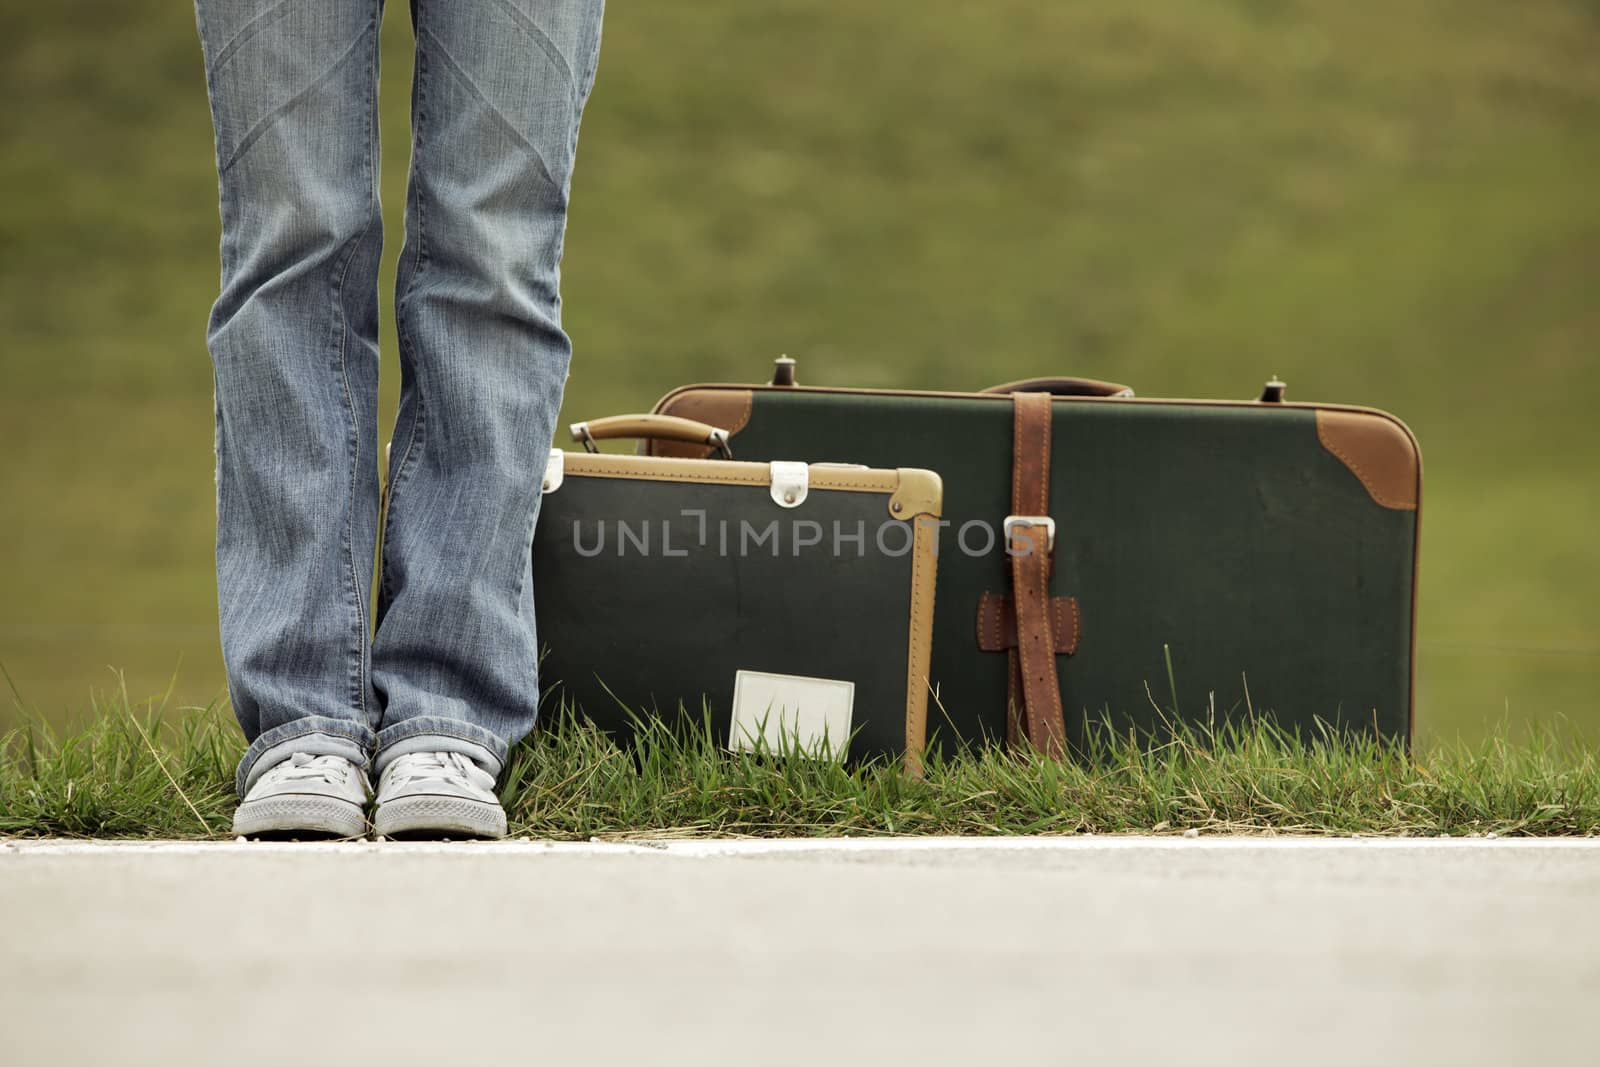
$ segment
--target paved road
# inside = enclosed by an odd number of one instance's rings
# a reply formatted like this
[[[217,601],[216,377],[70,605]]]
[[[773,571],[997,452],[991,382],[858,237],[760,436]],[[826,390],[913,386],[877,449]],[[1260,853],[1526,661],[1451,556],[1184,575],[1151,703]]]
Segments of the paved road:
[[[751,1064],[1285,1063],[1544,1064],[1600,1062],[1600,842],[1308,842],[1090,838],[1060,841],[671,845],[132,845],[0,844],[0,1062],[9,1066],[119,1064]]]

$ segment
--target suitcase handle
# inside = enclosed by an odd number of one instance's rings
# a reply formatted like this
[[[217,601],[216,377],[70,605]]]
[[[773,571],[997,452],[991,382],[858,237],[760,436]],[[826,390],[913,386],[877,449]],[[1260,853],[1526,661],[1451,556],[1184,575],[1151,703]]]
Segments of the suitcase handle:
[[[573,423],[570,428],[573,441],[582,443],[588,452],[598,452],[597,441],[615,439],[659,439],[714,446],[723,458],[732,459],[728,431],[698,421],[674,416],[654,414],[626,414]]]
[[[1038,377],[994,385],[981,391],[987,394],[1008,394],[1020,392],[1045,392],[1057,396],[1111,397],[1131,397],[1135,395],[1131,388],[1120,384],[1091,379],[1074,377]]]

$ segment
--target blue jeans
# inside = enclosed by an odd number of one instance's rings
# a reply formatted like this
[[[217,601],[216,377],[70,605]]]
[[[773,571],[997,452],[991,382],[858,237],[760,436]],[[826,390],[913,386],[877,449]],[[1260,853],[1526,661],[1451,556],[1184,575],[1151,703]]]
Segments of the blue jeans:
[[[272,763],[296,751],[343,755],[378,772],[395,756],[418,750],[462,752],[498,775],[509,747],[532,728],[539,703],[530,549],[543,471],[571,357],[560,316],[559,273],[577,134],[598,59],[603,0],[412,0],[416,44],[410,180],[396,298],[402,393],[388,472],[390,491],[376,606],[369,604],[379,520],[377,280],[381,247],[377,105],[381,0],[196,0],[214,125],[222,223],[222,287],[208,324],[216,394],[217,560],[222,645],[233,706],[250,743],[237,775],[241,796]]]

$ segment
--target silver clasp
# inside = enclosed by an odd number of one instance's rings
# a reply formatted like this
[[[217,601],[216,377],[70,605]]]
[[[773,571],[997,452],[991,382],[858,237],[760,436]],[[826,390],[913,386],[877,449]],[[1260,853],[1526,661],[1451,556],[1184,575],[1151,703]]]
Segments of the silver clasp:
[[[1003,531],[1007,552],[1011,551],[1014,543],[1013,533],[1018,526],[1041,526],[1045,527],[1047,538],[1047,552],[1053,552],[1056,539],[1056,527],[1055,520],[1049,516],[1008,515],[1003,522]]]
[[[564,480],[564,451],[558,448],[551,448],[542,484],[542,493],[552,493],[559,489]]]
[[[803,503],[808,493],[809,483],[809,465],[803,462],[771,461],[770,466],[771,479],[770,488],[771,497],[780,507],[793,508]]]

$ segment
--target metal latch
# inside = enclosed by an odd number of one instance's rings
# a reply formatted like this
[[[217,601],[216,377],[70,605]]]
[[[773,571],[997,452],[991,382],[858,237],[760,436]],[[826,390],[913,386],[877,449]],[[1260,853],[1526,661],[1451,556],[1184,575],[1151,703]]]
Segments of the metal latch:
[[[1265,383],[1259,402],[1266,403],[1280,403],[1284,401],[1287,385],[1275,375]]]
[[[770,496],[780,507],[793,508],[803,503],[808,493],[809,479],[809,465],[803,462],[774,461],[770,462]]]
[[[1006,549],[1010,553],[1015,542],[1013,535],[1015,528],[1022,526],[1030,527],[1043,526],[1046,531],[1046,551],[1053,553],[1056,539],[1056,525],[1054,519],[1048,516],[1008,515],[1003,522],[1003,532]]]
[[[562,484],[564,480],[564,450],[557,448],[552,448],[549,455],[542,485],[542,492],[547,494],[555,492]]]

